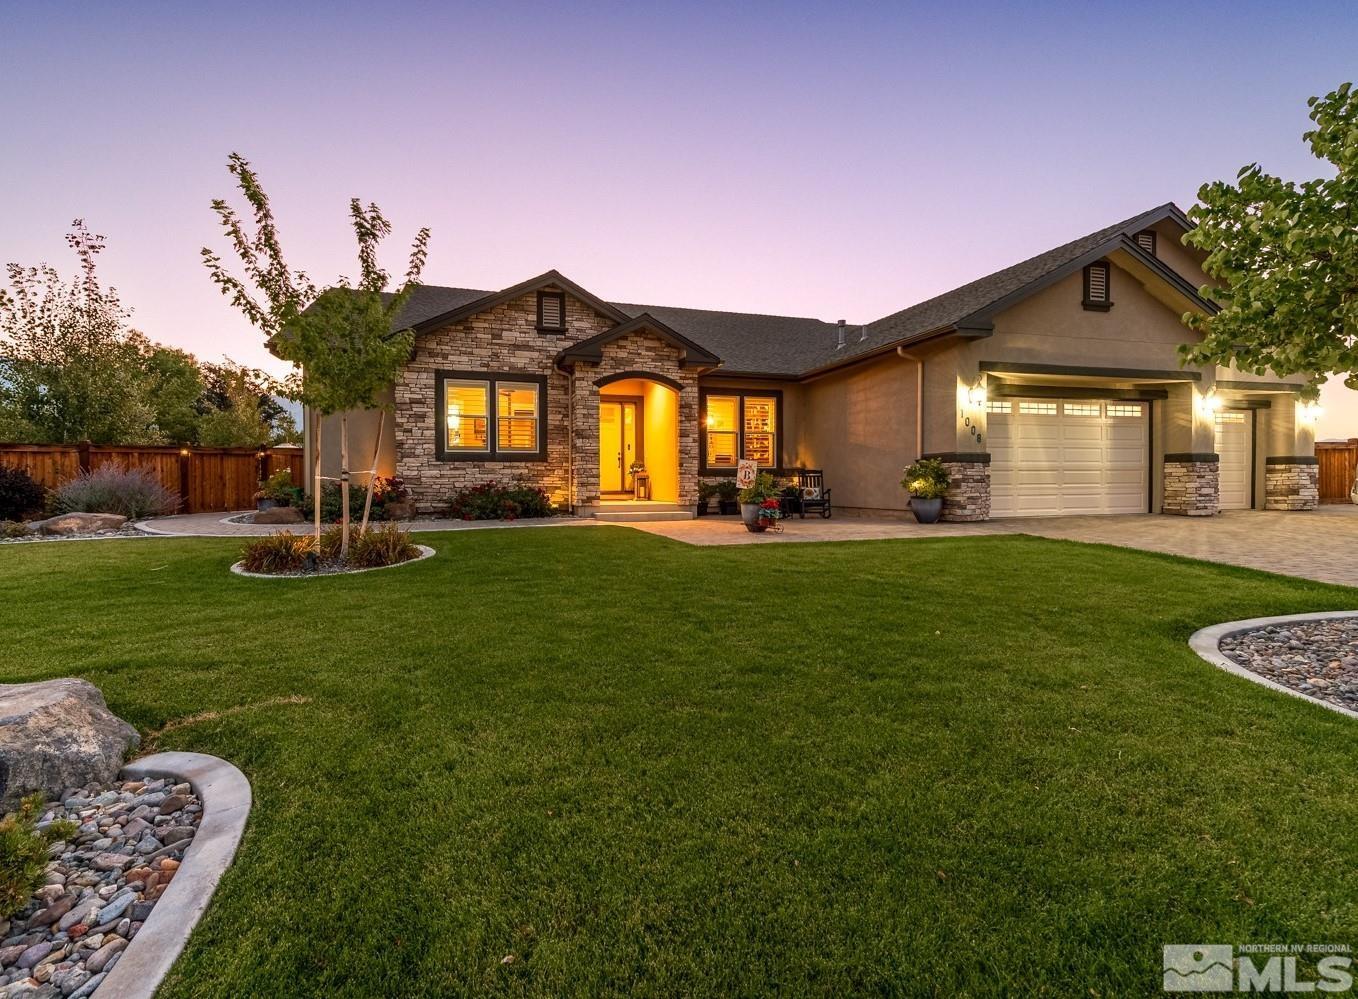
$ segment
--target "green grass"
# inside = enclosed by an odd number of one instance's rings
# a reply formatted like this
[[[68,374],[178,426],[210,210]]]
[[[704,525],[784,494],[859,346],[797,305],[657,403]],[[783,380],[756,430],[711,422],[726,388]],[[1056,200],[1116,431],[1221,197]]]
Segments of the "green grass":
[[[1358,850],[1358,729],[1352,721],[1227,675],[1200,661],[1185,645],[1192,630],[1224,619],[1354,606],[1354,590],[1123,550],[1007,537],[699,549],[616,527],[426,534],[438,557],[387,573],[302,581],[246,581],[225,572],[239,546],[229,541],[163,540],[0,548],[0,681],[79,674],[100,685],[113,709],[147,733],[201,711],[221,714],[164,731],[160,747],[213,753],[237,763],[252,781],[256,803],[241,851],[161,995],[841,995],[846,993],[1111,995],[1158,992],[1163,942],[1356,942],[1358,910],[1347,873]]]

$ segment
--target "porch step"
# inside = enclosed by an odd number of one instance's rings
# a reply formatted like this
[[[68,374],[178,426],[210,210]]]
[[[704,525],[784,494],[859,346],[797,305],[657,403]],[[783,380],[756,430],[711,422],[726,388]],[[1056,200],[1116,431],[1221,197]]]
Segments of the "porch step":
[[[606,504],[594,510],[593,517],[601,522],[624,523],[691,520],[696,515],[691,508],[685,508],[675,504],[643,501],[639,503]]]

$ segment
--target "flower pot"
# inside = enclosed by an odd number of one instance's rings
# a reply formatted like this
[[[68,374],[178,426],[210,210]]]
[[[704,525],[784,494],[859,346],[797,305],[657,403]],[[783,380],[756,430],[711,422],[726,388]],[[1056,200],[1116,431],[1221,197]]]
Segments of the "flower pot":
[[[731,500],[721,499],[719,502],[719,513],[722,515],[733,515],[739,512],[739,505],[736,500]]]
[[[261,498],[256,501],[257,505],[257,511],[266,511],[274,508],[278,505],[275,500],[267,498]]]
[[[767,531],[767,523],[762,514],[761,506],[756,503],[744,503],[739,506],[744,525],[748,531],[755,533]]]
[[[909,501],[909,507],[918,523],[931,524],[936,522],[940,519],[943,502],[942,497],[929,499],[912,496]]]
[[[697,505],[696,512],[696,516],[707,516],[711,514],[711,509],[710,500],[705,499],[699,501]]]

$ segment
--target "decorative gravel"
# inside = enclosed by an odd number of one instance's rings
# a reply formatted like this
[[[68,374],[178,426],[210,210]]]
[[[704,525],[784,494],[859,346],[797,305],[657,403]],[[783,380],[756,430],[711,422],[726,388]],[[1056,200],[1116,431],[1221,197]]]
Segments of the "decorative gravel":
[[[1243,668],[1312,697],[1358,711],[1358,617],[1273,625],[1223,638],[1218,645],[1222,654]]]
[[[147,537],[147,535],[137,529],[134,522],[130,521],[119,529],[67,535],[52,535],[28,534],[18,537],[0,537],[0,544],[24,544],[98,539]]]
[[[164,779],[120,783],[109,789],[67,790],[60,805],[49,805],[38,827],[62,818],[79,822],[79,831],[71,841],[52,844],[45,884],[28,906],[9,922],[0,919],[0,999],[84,999],[92,994],[117,962],[175,875],[184,852],[193,840],[202,809],[188,783],[171,786]]]

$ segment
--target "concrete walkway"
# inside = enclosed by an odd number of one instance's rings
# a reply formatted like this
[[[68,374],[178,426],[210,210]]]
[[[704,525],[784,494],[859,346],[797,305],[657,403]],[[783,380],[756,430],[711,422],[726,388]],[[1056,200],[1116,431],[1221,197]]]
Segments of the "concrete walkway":
[[[738,517],[704,517],[687,521],[634,523],[631,528],[697,546],[791,543],[1025,534],[1056,539],[1108,544],[1166,553],[1358,587],[1358,506],[1330,504],[1310,513],[1234,511],[1206,519],[1156,515],[1128,515],[1003,519],[983,523],[921,525],[909,520],[845,517],[785,521],[782,534],[746,532]],[[227,537],[259,536],[284,528],[223,522],[229,515],[213,513],[160,518],[137,525],[147,533],[178,536]],[[583,526],[599,526],[598,520],[562,517],[508,522],[491,521],[421,520],[404,525],[416,532]],[[291,529],[305,532],[306,524]]]

